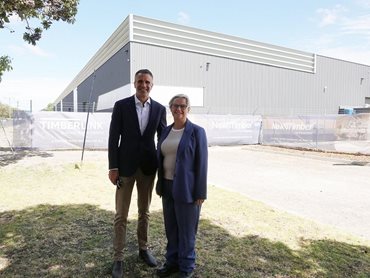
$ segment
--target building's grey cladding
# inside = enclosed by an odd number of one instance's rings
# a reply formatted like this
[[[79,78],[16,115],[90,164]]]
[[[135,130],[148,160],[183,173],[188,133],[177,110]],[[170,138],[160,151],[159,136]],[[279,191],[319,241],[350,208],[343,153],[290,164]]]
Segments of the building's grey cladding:
[[[258,114],[269,115],[337,113],[339,105],[359,105],[365,102],[365,94],[369,95],[369,67],[322,56],[317,55],[317,68],[315,74],[293,70],[201,54],[173,49],[133,43],[132,50],[136,58],[132,65],[134,67],[145,63],[155,72],[155,84],[191,87],[204,87],[204,108],[194,108],[192,112],[216,114]]]
[[[96,76],[92,98],[92,102],[96,102],[99,96],[130,83],[136,70],[147,67],[153,72],[155,86],[191,87],[203,88],[203,107],[193,107],[191,113],[230,114],[291,115],[322,114],[336,114],[340,105],[361,106],[370,96],[370,66],[354,63],[278,46],[253,41],[142,17],[130,15],[118,28],[59,98],[60,100],[77,85],[79,108],[83,102],[88,102],[93,68],[96,67]],[[110,108],[101,111],[111,111]]]
[[[94,108],[94,112],[95,110],[97,101],[99,96],[106,93],[130,83],[130,69],[129,54],[130,50],[129,44],[121,49],[100,67],[95,71],[95,79],[93,84],[93,77],[94,73],[92,74],[86,79],[77,87],[78,95],[78,112],[87,112],[87,105],[89,102],[90,92],[92,92],[91,99],[91,108]]]
[[[73,112],[74,111],[73,102],[74,104],[73,99],[73,92],[70,92],[63,100],[63,111],[69,112]]]

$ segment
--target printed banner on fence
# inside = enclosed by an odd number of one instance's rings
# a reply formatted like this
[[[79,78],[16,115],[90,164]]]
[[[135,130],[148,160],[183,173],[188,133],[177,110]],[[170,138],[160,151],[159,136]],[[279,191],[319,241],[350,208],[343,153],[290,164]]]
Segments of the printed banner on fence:
[[[82,149],[85,136],[85,128],[86,132],[85,149],[106,149],[108,145],[108,136],[111,113],[90,113],[89,116],[87,129],[86,130],[87,114],[85,113],[64,112],[42,112],[33,114],[32,139],[32,148],[35,148],[43,150],[62,149]]]

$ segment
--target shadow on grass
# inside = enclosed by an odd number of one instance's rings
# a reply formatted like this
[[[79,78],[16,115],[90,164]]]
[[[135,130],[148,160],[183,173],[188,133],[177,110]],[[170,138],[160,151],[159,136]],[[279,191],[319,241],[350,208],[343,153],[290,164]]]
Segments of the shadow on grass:
[[[36,156],[43,157],[50,157],[53,155],[51,153],[36,150],[28,149],[15,149],[14,152],[9,148],[0,148],[0,167],[3,167],[17,162],[27,157],[32,157]]]
[[[112,258],[112,231],[113,213],[88,205],[75,205],[61,206],[42,205],[19,211],[0,212],[0,277],[110,277]],[[370,248],[327,240],[311,241],[302,241],[302,247],[299,251],[292,250],[280,242],[275,242],[256,236],[248,236],[241,238],[234,237],[226,231],[207,220],[201,220],[197,240],[197,267],[194,277],[369,277],[370,269]],[[146,267],[138,258],[136,238],[136,219],[128,223],[127,246],[125,253],[125,277],[154,277],[154,269]],[[153,253],[162,263],[166,242],[163,229],[162,213],[159,211],[151,214],[150,242]]]

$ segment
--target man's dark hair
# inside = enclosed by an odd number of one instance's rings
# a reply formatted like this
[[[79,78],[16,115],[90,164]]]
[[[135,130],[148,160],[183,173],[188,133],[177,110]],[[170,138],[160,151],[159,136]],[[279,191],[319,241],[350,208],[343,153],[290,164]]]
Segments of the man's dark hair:
[[[147,74],[151,76],[153,79],[153,75],[151,71],[147,69],[142,69],[138,70],[135,74],[135,77],[140,74]]]

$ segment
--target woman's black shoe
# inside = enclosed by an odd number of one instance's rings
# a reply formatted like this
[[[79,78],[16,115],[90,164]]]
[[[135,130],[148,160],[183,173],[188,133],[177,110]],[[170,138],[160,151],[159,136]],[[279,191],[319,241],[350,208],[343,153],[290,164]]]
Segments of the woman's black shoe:
[[[178,272],[179,270],[179,269],[177,265],[170,265],[166,263],[162,266],[162,267],[157,269],[156,272],[157,276],[162,277],[167,277],[174,273]]]

